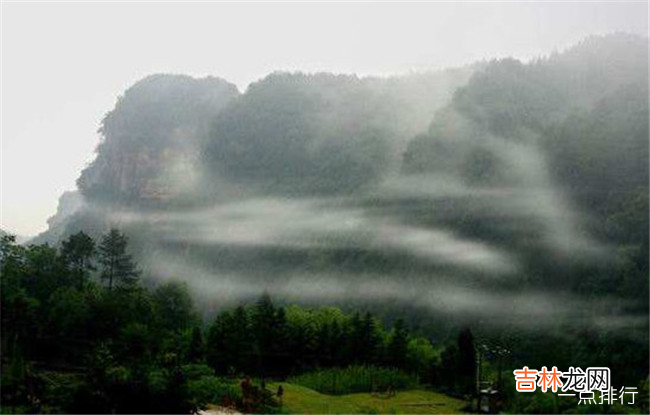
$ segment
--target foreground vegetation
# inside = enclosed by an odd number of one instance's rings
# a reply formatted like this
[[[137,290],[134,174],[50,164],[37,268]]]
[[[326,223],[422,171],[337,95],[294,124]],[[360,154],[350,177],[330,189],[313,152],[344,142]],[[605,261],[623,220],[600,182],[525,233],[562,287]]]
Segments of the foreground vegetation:
[[[391,330],[384,329],[381,320],[369,313],[346,313],[336,307],[310,309],[297,306],[276,306],[266,293],[257,302],[222,311],[207,325],[202,322],[185,285],[172,282],[144,287],[137,265],[128,254],[126,237],[114,228],[98,243],[82,232],[72,235],[58,249],[45,245],[18,246],[11,236],[2,236],[0,250],[2,325],[2,413],[190,413],[214,403],[249,413],[274,413],[288,410],[306,413],[334,412],[449,413],[472,403],[477,367],[475,342],[470,329],[461,330],[456,341],[439,344],[410,332],[402,320],[396,319]],[[511,377],[506,376],[501,386],[503,409],[515,412],[574,411],[576,406],[570,401],[560,402],[544,393],[523,398],[515,393]],[[483,345],[482,379],[495,381],[519,362],[506,362]],[[559,342],[524,358],[530,365],[557,361]],[[623,408],[627,411],[640,412],[647,410],[647,380],[626,384],[641,386],[637,405]],[[270,380],[289,380],[284,394],[278,394]],[[461,399],[452,399],[423,389],[424,383]],[[634,366],[626,371],[612,373],[634,379]],[[522,348],[535,339],[523,336],[518,343]]]
[[[206,328],[200,319],[185,285],[171,282],[148,288],[143,285],[137,265],[128,253],[126,237],[114,228],[105,235],[97,246],[92,238],[82,232],[72,235],[58,249],[45,245],[19,246],[11,236],[3,236],[0,245],[2,299],[2,412],[161,413],[187,413],[204,407],[209,403],[219,403],[249,412],[274,412],[279,410],[278,402],[262,388],[265,378],[283,379],[293,374],[293,381],[327,393],[346,394],[357,392],[388,391],[418,387],[418,380],[431,381],[434,375],[442,373],[436,348],[428,339],[411,335],[402,320],[396,320],[391,331],[384,329],[380,320],[369,313],[345,313],[335,307],[309,309],[296,306],[276,307],[266,293],[255,304],[222,311]],[[446,350],[446,366],[457,375],[448,383],[469,391],[474,374],[473,349],[470,331],[465,331],[458,347]],[[240,381],[250,374],[258,381]]]

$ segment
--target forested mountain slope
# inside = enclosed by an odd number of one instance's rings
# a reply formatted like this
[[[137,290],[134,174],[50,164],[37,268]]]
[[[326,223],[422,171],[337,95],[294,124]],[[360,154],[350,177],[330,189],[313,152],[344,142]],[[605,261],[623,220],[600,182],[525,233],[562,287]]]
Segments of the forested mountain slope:
[[[243,94],[224,80],[162,75],[149,77],[129,89],[103,121],[97,157],[78,178],[84,206],[38,239],[53,242],[80,229],[98,235],[115,225],[131,236],[136,255],[149,279],[185,279],[198,296],[213,302],[253,297],[265,288],[281,297],[307,302],[372,303],[381,300],[390,307],[407,306],[466,320],[490,314],[495,325],[559,324],[600,325],[613,313],[641,331],[637,317],[647,310],[647,223],[648,198],[647,39],[619,34],[590,38],[569,49],[527,63],[505,59],[461,69],[388,78],[371,78],[326,74],[275,73],[251,85]]]

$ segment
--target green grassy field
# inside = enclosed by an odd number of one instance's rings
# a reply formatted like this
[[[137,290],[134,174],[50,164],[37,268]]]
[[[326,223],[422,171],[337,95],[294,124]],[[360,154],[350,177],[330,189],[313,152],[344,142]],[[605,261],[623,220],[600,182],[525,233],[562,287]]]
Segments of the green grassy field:
[[[337,396],[322,394],[306,387],[284,383],[273,383],[266,386],[274,392],[280,384],[284,387],[283,407],[284,411],[293,414],[438,414],[448,414],[465,413],[460,409],[466,405],[464,401],[431,391],[419,390],[397,391],[396,395],[391,397],[375,396],[368,393],[361,393]]]

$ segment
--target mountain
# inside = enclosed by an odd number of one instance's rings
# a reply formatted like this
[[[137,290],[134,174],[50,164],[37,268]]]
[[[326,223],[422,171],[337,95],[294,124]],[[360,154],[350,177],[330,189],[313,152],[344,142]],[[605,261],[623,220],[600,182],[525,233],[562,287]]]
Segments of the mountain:
[[[166,202],[174,198],[181,198],[201,182],[194,168],[199,156],[199,143],[208,132],[214,117],[229,103],[240,95],[234,85],[217,78],[194,79],[188,76],[174,75],[152,75],[140,81],[130,88],[119,98],[115,108],[103,118],[99,132],[103,138],[97,149],[97,157],[81,174],[78,180],[78,186],[82,195],[92,201],[133,204],[155,201]]]
[[[264,288],[282,298],[300,301],[376,304],[393,308],[408,307],[456,319],[488,317],[496,326],[597,325],[615,308],[617,315],[635,330],[647,311],[647,251],[648,151],[647,96],[647,39],[621,34],[590,38],[565,51],[526,63],[507,58],[459,69],[387,78],[365,78],[335,74],[273,73],[241,92],[223,79],[164,75],[148,77],[128,90],[102,122],[97,158],[78,178],[84,206],[62,221],[57,219],[43,238],[55,241],[81,229],[98,236],[114,225],[127,233],[147,279],[186,279],[199,298],[221,304],[258,295]],[[592,299],[607,294],[607,299],[597,302]]]
[[[512,59],[493,61],[477,72],[466,85],[458,89],[449,105],[437,113],[427,132],[409,142],[402,167],[405,174],[435,174],[459,177],[470,186],[488,188],[505,187],[522,190],[544,187],[551,196],[545,201],[553,204],[553,199],[562,198],[589,215],[596,215],[591,224],[591,231],[602,234],[603,215],[620,209],[614,197],[635,198],[648,189],[648,76],[648,39],[619,34],[605,37],[591,37],[565,52],[524,64]],[[545,200],[540,197],[537,209],[541,210]]]
[[[466,79],[467,69],[436,73],[384,79],[329,74],[275,73],[250,86],[244,95],[216,117],[213,133],[205,148],[208,168],[234,182],[254,187],[265,193],[294,194],[337,194],[355,191],[365,186],[378,183],[388,174],[397,171],[408,139],[427,123],[432,113],[449,98],[454,88]]]
[[[473,67],[438,72],[420,73],[400,77],[372,78],[325,74],[275,73],[254,84],[242,96],[235,86],[217,78],[196,79],[179,75],[152,75],[135,84],[120,97],[114,109],[105,115],[99,130],[102,140],[97,149],[97,157],[81,174],[78,180],[79,194],[86,208],[73,212],[67,209],[68,195],[61,197],[60,209],[47,230],[34,241],[55,243],[83,225],[99,231],[107,226],[105,210],[156,208],[178,206],[194,207],[262,192],[296,192],[300,193],[341,192],[336,186],[353,188],[388,170],[395,171],[399,168],[400,156],[411,136],[428,124],[432,113],[447,102],[456,87],[467,81]],[[374,167],[373,157],[365,151],[374,149],[373,156],[389,159],[391,166]],[[291,163],[302,170],[293,176],[284,172]]]

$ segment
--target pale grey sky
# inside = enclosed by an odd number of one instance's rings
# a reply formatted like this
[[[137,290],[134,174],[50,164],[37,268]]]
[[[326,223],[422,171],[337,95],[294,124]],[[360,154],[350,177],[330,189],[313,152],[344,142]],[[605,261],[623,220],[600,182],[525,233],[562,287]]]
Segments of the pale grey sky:
[[[240,90],[274,70],[326,71],[381,75],[460,65],[487,58],[510,56],[526,59],[564,48],[591,34],[602,34],[619,31],[648,35],[648,2],[539,2],[405,3],[388,4],[348,3],[311,4],[211,3],[2,3],[2,163],[0,228],[23,235],[33,235],[46,229],[46,219],[54,213],[60,193],[75,188],[75,181],[82,168],[93,159],[99,136],[95,133],[104,114],[112,108],[118,95],[139,79],[152,73],[181,73],[197,76],[215,75],[237,84]]]

